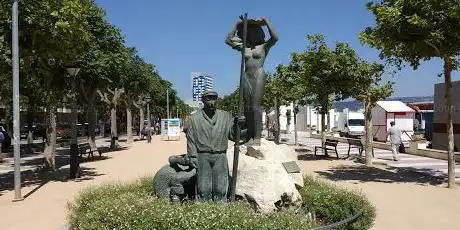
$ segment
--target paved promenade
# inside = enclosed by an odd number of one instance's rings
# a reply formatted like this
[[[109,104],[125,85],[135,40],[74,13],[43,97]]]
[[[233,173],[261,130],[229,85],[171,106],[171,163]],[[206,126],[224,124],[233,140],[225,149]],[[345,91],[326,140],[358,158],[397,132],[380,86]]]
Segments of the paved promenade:
[[[131,181],[146,175],[152,176],[162,166],[167,163],[167,158],[172,155],[184,153],[186,148],[186,143],[183,135],[179,141],[161,141],[159,136],[155,136],[150,144],[145,141],[136,142],[127,149],[119,151],[107,153],[102,158],[96,157],[90,161],[82,163],[83,177],[77,180],[67,180],[68,166],[63,166],[55,175],[23,173],[23,195],[27,198],[20,202],[12,202],[14,195],[12,183],[12,178],[0,178],[1,185],[0,190],[0,225],[2,230],[34,229],[45,230],[61,229],[66,222],[66,204],[74,198],[81,190],[91,186],[114,182]],[[460,189],[446,189],[444,183],[431,177],[424,177],[403,168],[395,169],[391,167],[378,166],[370,168],[346,159],[329,159],[315,158],[309,154],[300,157],[300,166],[305,173],[312,174],[346,187],[360,190],[366,194],[377,210],[377,216],[374,229],[423,229],[436,229],[451,230],[458,229],[457,211],[460,206]]]
[[[447,178],[447,161],[407,154],[400,154],[400,160],[397,162],[393,161],[393,156],[391,151],[383,149],[374,148],[375,159],[374,162],[377,163],[384,164],[390,167],[405,169],[424,174],[441,178]],[[321,146],[321,139],[310,138],[308,132],[298,132],[298,142],[311,148],[314,146]],[[347,157],[348,149],[348,143],[339,143],[337,147],[339,157],[343,158]],[[282,134],[282,138],[288,143],[294,143],[294,135],[293,132],[289,134]],[[456,178],[457,182],[460,182],[460,164],[457,162],[456,169]],[[350,155],[358,156],[359,153],[357,148],[352,148],[350,151]],[[335,156],[335,152],[334,154],[329,151],[329,156]],[[320,151],[319,155],[323,154]]]

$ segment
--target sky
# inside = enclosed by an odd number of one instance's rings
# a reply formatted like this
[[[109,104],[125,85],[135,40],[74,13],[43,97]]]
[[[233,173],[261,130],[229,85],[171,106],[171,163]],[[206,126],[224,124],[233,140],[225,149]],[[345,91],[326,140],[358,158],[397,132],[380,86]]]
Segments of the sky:
[[[105,9],[110,22],[121,29],[125,36],[127,45],[136,47],[142,57],[148,62],[154,64],[163,78],[172,82],[179,96],[184,100],[192,99],[191,72],[204,72],[214,77],[214,89],[221,95],[227,95],[234,91],[239,82],[241,55],[224,43],[226,36],[240,15],[247,11],[249,18],[268,17],[278,33],[279,41],[270,51],[265,64],[265,70],[272,72],[278,64],[289,64],[291,53],[305,51],[307,34],[321,33],[325,36],[330,46],[334,47],[334,41],[348,42],[365,60],[382,62],[378,57],[378,50],[360,44],[358,35],[365,27],[374,25],[374,17],[366,8],[367,0],[355,0],[351,1],[335,0],[286,0],[282,1],[240,0],[227,1],[221,0],[129,0],[96,0],[99,6]],[[415,71],[408,67],[399,72],[396,76],[386,76],[385,80],[396,81],[394,97],[417,96],[431,96],[434,92],[434,84],[443,82],[443,77],[437,77],[442,71],[442,61],[432,60],[424,63]],[[453,80],[460,80],[460,74],[456,71],[453,75]]]

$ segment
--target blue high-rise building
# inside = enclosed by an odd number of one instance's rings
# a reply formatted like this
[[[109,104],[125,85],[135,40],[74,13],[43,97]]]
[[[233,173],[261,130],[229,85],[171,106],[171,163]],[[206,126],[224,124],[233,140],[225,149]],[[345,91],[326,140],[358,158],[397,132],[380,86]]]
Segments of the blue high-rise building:
[[[192,89],[193,101],[196,101],[201,102],[201,99],[204,92],[208,90],[212,90],[213,88],[213,78],[207,74],[197,72],[193,72],[192,75]]]

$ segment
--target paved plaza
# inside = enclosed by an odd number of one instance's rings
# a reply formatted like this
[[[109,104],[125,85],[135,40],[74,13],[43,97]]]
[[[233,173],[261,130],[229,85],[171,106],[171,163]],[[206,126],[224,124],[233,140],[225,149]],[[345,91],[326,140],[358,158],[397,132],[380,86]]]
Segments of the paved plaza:
[[[375,159],[373,163],[384,164],[390,167],[410,170],[416,172],[431,176],[442,178],[447,178],[447,172],[448,168],[447,161],[401,153],[397,162],[393,161],[393,153],[389,150],[374,148]],[[311,138],[308,132],[298,132],[298,142],[303,145],[311,147],[316,146],[321,146],[321,139]],[[349,147],[347,143],[339,143],[337,146],[339,157],[343,158],[347,157],[348,149]],[[294,134],[293,132],[289,134],[282,134],[282,139],[289,143],[294,143]],[[458,184],[460,181],[460,164],[457,162],[456,169],[456,180]],[[350,155],[355,156],[359,155],[358,148],[351,148]],[[335,156],[335,152],[334,154],[329,151],[329,156]],[[318,149],[319,155],[322,155],[321,150]]]
[[[61,229],[66,223],[66,204],[74,198],[82,189],[112,182],[118,182],[131,181],[143,176],[153,176],[156,171],[167,162],[167,158],[172,155],[185,153],[186,143],[184,135],[177,141],[162,141],[159,136],[154,136],[151,145],[144,141],[139,141],[134,143],[126,149],[119,151],[105,153],[102,158],[96,156],[91,160],[83,162],[81,166],[83,174],[82,178],[75,180],[67,180],[68,166],[61,166],[59,171],[55,175],[30,173],[23,173],[23,186],[22,193],[26,200],[19,202],[12,202],[14,194],[11,178],[4,177],[5,173],[0,175],[2,186],[0,190],[0,212],[1,220],[9,220],[1,223],[1,230],[34,229]],[[312,174],[346,187],[363,191],[378,210],[374,229],[458,229],[456,218],[458,208],[460,204],[460,189],[447,189],[444,182],[431,177],[425,177],[415,174],[411,170],[395,169],[391,167],[380,166],[368,168],[349,159],[331,159],[315,158],[308,154],[307,158],[300,158],[299,164],[305,173]],[[102,139],[97,142],[100,147],[107,144],[109,139]],[[347,155],[345,149],[340,145],[339,152],[341,156]],[[302,142],[315,141],[301,137]],[[387,157],[382,154],[381,158]],[[123,139],[120,143],[124,145]]]

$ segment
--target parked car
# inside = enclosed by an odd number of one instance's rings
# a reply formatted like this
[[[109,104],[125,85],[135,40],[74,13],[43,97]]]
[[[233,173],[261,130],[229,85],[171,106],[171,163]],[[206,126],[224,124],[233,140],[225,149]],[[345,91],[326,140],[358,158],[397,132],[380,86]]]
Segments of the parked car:
[[[61,138],[70,138],[71,136],[71,125],[67,123],[59,123],[61,124],[57,124],[56,131],[56,135]]]
[[[45,139],[46,137],[46,127],[42,124],[37,124],[39,123],[32,125],[32,130],[33,138],[36,139],[40,137],[41,138]],[[26,125],[22,127],[20,131],[20,139],[27,139],[29,131],[29,129],[27,125]]]

